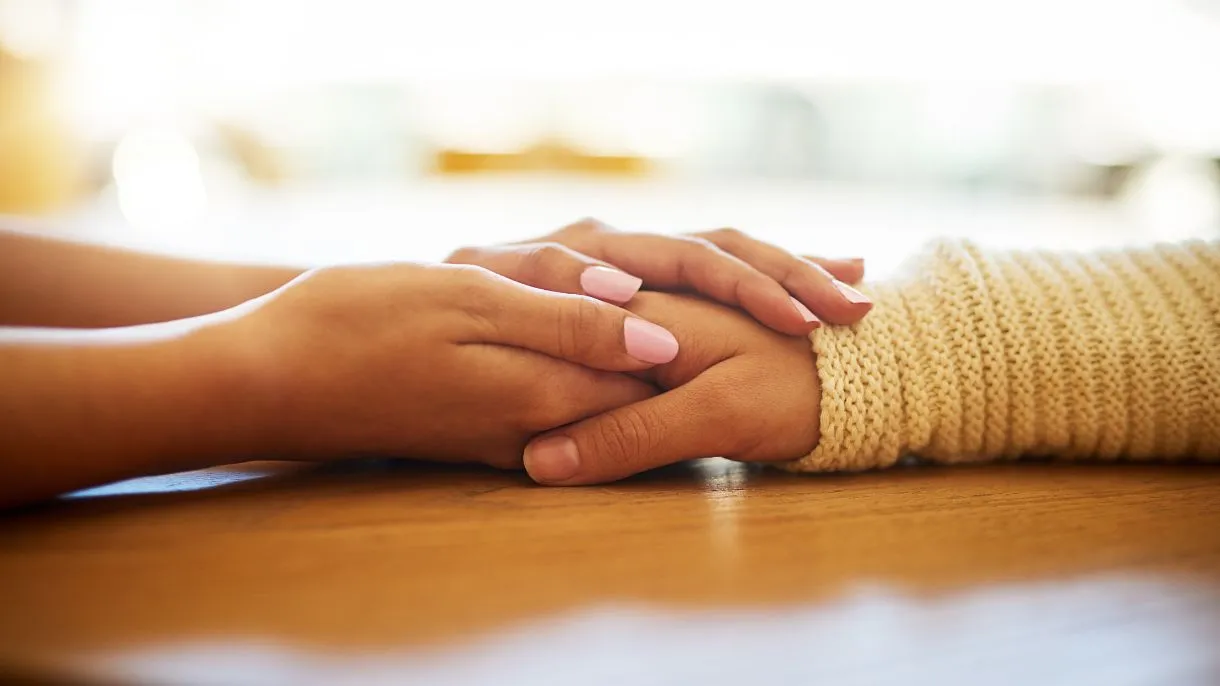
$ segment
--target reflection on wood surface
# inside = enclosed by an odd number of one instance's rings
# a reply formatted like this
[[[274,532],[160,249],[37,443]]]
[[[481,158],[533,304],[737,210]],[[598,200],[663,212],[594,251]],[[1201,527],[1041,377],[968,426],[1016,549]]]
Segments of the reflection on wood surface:
[[[1126,683],[1200,683],[1220,674],[1220,657],[1212,648],[1220,627],[1220,469],[1206,467],[1015,465],[949,469],[917,468],[870,474],[802,478],[710,459],[601,488],[533,488],[520,474],[378,462],[319,466],[266,463],[162,478],[135,483],[7,515],[0,526],[0,577],[6,604],[0,619],[0,663],[16,668],[136,675],[157,680],[233,684],[232,673],[264,683],[344,683],[343,679],[491,682],[624,683],[679,680],[783,682],[824,678],[840,683],[961,681],[978,669],[1002,683],[1080,683],[1123,674]]]

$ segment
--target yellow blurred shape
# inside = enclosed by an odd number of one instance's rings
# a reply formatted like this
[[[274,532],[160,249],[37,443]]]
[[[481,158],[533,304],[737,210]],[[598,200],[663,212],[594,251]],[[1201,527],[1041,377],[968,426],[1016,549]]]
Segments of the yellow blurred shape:
[[[47,97],[49,80],[47,70],[35,62],[20,59],[0,48],[0,213],[29,214],[48,212],[62,207],[77,195],[80,180],[75,147],[69,133],[51,115]]]
[[[544,141],[518,152],[495,153],[450,149],[442,149],[436,153],[435,170],[441,174],[518,173],[539,172],[637,177],[646,175],[654,170],[651,160],[642,157],[627,155],[590,154],[557,141]]]
[[[280,155],[254,132],[239,125],[228,123],[218,123],[216,128],[223,145],[236,160],[251,181],[267,186],[278,186],[290,177],[288,166]]]

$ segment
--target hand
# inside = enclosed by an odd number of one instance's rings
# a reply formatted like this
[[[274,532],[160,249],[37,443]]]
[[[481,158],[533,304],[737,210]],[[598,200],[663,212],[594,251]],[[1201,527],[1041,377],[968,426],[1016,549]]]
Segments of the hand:
[[[543,484],[576,485],[610,481],[663,465],[697,457],[719,456],[748,461],[775,461],[799,458],[815,448],[819,437],[819,383],[809,340],[781,336],[723,306],[684,296],[648,293],[633,300],[630,310],[665,325],[682,343],[676,360],[646,373],[668,392],[539,436],[527,446],[524,463],[531,477]]]
[[[204,328],[205,348],[239,346],[258,401],[256,423],[262,425],[260,449],[308,459],[356,454],[406,455],[445,460],[479,461],[501,467],[520,466],[523,448],[531,435],[652,396],[652,386],[619,372],[643,370],[675,357],[678,342],[667,331],[619,308],[587,297],[552,293],[522,285],[477,267],[400,265],[328,268],[307,273],[271,294],[224,313],[217,324]]]
[[[596,220],[586,219],[530,242],[483,248],[464,248],[453,253],[446,262],[479,265],[515,280],[552,291],[587,294],[610,302],[625,303],[644,285],[665,290],[691,289],[725,304],[741,307],[767,326],[787,334],[804,335],[824,321],[834,324],[851,324],[862,318],[872,306],[867,298],[843,282],[856,283],[863,277],[863,260],[837,260],[796,256],[730,228],[679,236],[668,236],[637,233],[620,233]]]

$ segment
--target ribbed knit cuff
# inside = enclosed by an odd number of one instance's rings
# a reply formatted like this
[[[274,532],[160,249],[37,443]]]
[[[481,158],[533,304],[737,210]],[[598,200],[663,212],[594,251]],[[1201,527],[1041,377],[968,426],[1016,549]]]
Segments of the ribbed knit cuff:
[[[822,327],[810,335],[820,383],[820,440],[814,451],[803,458],[779,466],[792,471],[848,471],[890,466],[908,449],[906,404],[912,400],[903,394],[911,380],[906,377],[909,369],[911,323],[901,291],[889,284],[860,287],[876,304],[865,320],[851,327]]]
[[[872,313],[853,327],[825,327],[811,336],[821,386],[820,443],[811,454],[784,466],[793,471],[857,470],[889,466],[907,454],[942,462],[975,461],[1032,454],[1071,457],[1156,459],[1220,457],[1220,244],[1200,242],[1123,251],[1063,254],[1042,251],[985,253],[970,242],[941,241],[907,264],[902,277],[862,289],[877,302]]]

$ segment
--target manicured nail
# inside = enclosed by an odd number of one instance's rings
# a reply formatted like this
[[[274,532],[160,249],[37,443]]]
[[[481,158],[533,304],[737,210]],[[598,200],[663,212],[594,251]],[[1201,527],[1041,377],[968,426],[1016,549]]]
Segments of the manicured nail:
[[[794,297],[789,297],[795,309],[805,322],[813,324],[815,327],[821,324],[820,320],[802,303]]]
[[[836,280],[832,283],[838,291],[842,294],[845,299],[854,304],[871,304],[872,301],[865,295],[852,287],[840,281]]]
[[[580,283],[582,288],[588,295],[603,300],[620,303],[629,301],[639,290],[642,284],[641,279],[611,268],[600,266],[594,266],[585,270],[580,277]]]
[[[574,440],[564,436],[553,436],[534,441],[526,447],[524,454],[524,465],[527,472],[532,479],[540,483],[552,483],[564,481],[576,475],[580,465],[579,453]]]
[[[648,363],[659,364],[670,362],[676,357],[679,347],[678,341],[671,333],[659,326],[640,319],[630,317],[625,320],[624,327],[624,338],[628,354],[637,359]]]

